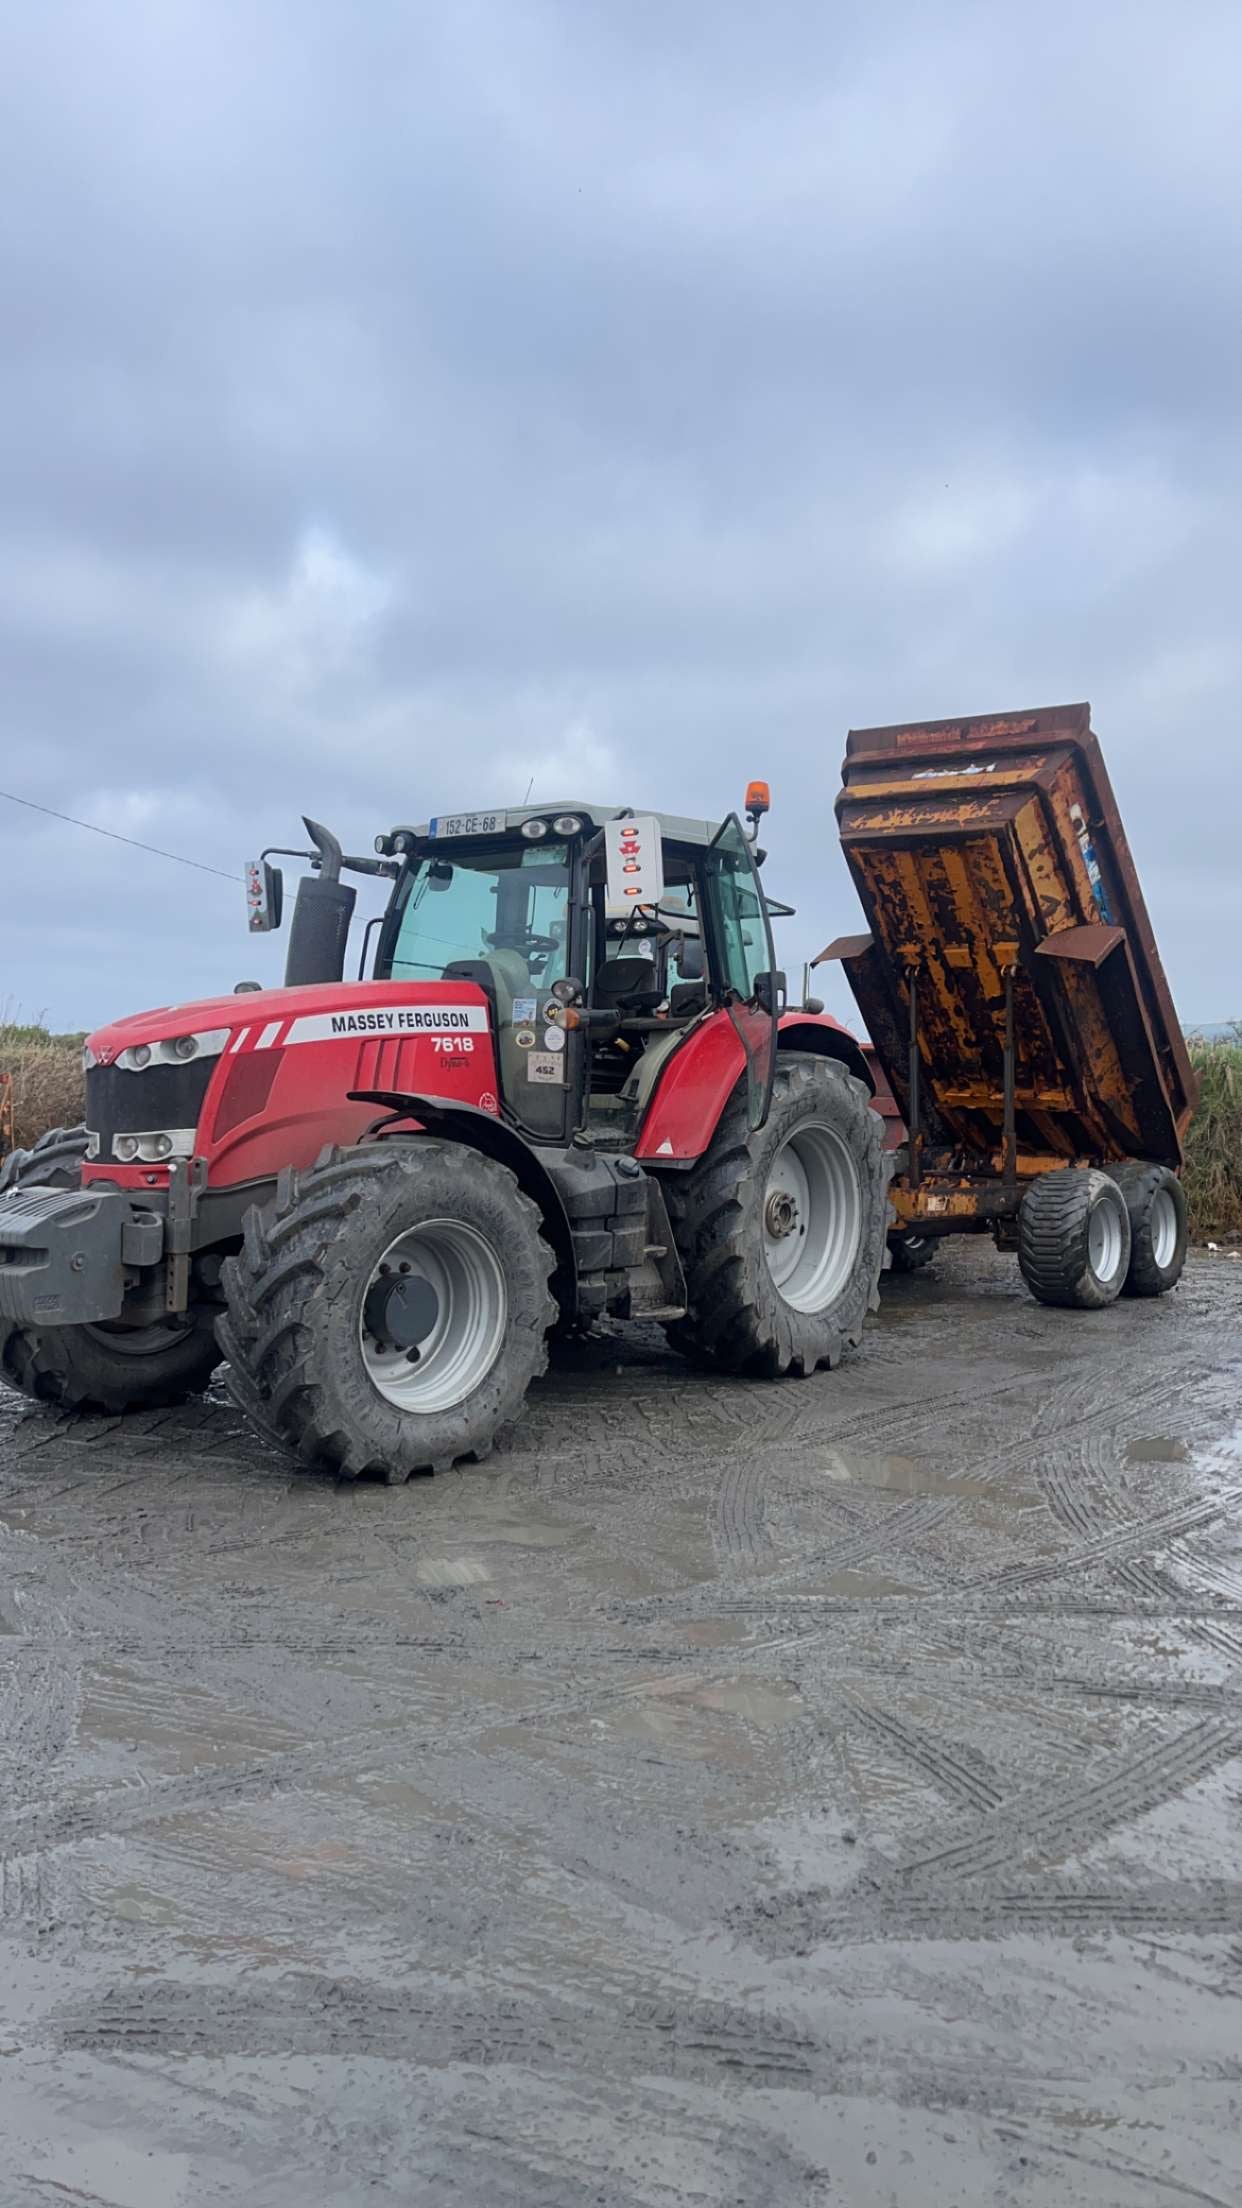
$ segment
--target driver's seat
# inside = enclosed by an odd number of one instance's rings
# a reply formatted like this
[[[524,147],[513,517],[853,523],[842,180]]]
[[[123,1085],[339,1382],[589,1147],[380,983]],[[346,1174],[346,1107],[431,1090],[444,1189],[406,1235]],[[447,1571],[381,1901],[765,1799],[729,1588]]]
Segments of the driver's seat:
[[[606,960],[598,970],[593,997],[598,1008],[614,1010],[620,1017],[627,1013],[638,1014],[654,1011],[663,999],[664,989],[656,964],[652,959],[636,955],[623,955]]]
[[[493,1003],[497,1025],[502,1034],[512,1026],[514,998],[531,996],[532,988],[528,966],[518,951],[503,948],[480,958],[454,960],[443,968],[443,979],[467,979],[478,984]]]

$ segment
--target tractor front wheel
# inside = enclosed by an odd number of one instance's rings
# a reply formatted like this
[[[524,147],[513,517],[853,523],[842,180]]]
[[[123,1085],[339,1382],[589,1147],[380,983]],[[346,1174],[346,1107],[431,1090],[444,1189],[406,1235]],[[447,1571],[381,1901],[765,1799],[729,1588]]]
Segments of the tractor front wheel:
[[[758,1376],[808,1375],[821,1366],[834,1366],[860,1340],[866,1313],[876,1308],[888,1210],[880,1122],[864,1085],[833,1059],[782,1053],[778,1061],[769,1118],[759,1132],[749,1130],[744,1093],[730,1102],[704,1160],[686,1177],[667,1175],[663,1183],[687,1283],[689,1314],[668,1329],[670,1344],[695,1362]]]
[[[519,1415],[530,1381],[547,1366],[547,1333],[558,1315],[548,1285],[554,1261],[537,1209],[505,1166],[461,1145],[420,1137],[334,1152],[312,1170],[291,1176],[272,1206],[248,1215],[242,1250],[222,1268],[227,1309],[217,1328],[230,1392],[241,1409],[306,1462],[353,1474],[375,1471],[400,1482],[415,1471],[445,1469],[462,1456],[485,1457],[499,1429]]]
[[[174,1405],[203,1390],[220,1358],[210,1328],[200,1315],[192,1314],[137,1328],[111,1323],[38,1328],[0,1327],[0,1374],[10,1385],[37,1400],[64,1409],[97,1409],[112,1413]],[[88,1140],[86,1127],[50,1129],[30,1149],[11,1152],[0,1171],[0,1196],[36,1187],[77,1188]]]
[[[63,1409],[96,1409],[111,1413],[169,1407],[203,1391],[220,1359],[209,1320],[201,1314],[189,1314],[140,1327],[97,1323],[44,1328],[13,1328],[0,1349],[0,1372],[9,1384],[36,1399]]]

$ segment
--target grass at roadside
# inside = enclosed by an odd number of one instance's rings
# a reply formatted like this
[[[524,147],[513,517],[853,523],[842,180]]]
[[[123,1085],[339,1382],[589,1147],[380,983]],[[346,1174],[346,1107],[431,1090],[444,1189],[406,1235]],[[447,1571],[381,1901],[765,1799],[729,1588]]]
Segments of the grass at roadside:
[[[54,1035],[39,1023],[0,1019],[0,1072],[12,1075],[13,1137],[15,1147],[29,1147],[48,1127],[80,1124],[85,1110],[82,1059],[82,1035]]]
[[[1188,1137],[1185,1179],[1195,1239],[1202,1240],[1242,1234],[1242,1032],[1240,1028],[1233,1040],[1190,1038],[1190,1054],[1201,1083],[1200,1105]]]

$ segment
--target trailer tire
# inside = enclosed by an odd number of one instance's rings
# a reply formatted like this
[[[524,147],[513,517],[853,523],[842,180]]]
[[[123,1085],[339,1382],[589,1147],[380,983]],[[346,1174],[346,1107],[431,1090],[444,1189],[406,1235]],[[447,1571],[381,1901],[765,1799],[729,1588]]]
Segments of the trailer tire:
[[[463,1145],[423,1136],[333,1151],[307,1171],[283,1176],[274,1203],[247,1216],[242,1249],[222,1267],[227,1310],[216,1326],[228,1389],[238,1407],[304,1463],[352,1475],[378,1471],[391,1482],[488,1454],[499,1430],[518,1417],[531,1380],[547,1369],[548,1335],[558,1316],[548,1285],[556,1261],[538,1210],[506,1166]]]
[[[1112,1176],[1123,1193],[1129,1215],[1131,1231],[1130,1261],[1122,1292],[1127,1295],[1150,1297],[1166,1293],[1179,1281],[1185,1264],[1189,1240],[1189,1213],[1184,1189],[1178,1176],[1165,1166],[1134,1161],[1112,1168]]]
[[[936,1238],[907,1232],[897,1232],[889,1234],[888,1243],[892,1270],[899,1273],[912,1274],[926,1267],[936,1256]]]
[[[1098,1169],[1064,1168],[1040,1176],[1026,1191],[1019,1214],[1018,1255],[1020,1270],[1034,1297],[1044,1304],[1066,1308],[1100,1309],[1114,1302],[1121,1291],[1130,1257],[1130,1217],[1122,1191],[1111,1175]]]
[[[832,1367],[860,1340],[867,1312],[878,1308],[878,1285],[886,1234],[887,1180],[882,1154],[883,1130],[866,1085],[829,1057],[780,1054],[769,1115],[761,1131],[749,1129],[744,1088],[729,1101],[708,1152],[688,1176],[667,1175],[662,1183],[687,1284],[688,1313],[666,1329],[670,1345],[689,1360],[719,1370],[765,1377],[806,1376],[822,1366]]]

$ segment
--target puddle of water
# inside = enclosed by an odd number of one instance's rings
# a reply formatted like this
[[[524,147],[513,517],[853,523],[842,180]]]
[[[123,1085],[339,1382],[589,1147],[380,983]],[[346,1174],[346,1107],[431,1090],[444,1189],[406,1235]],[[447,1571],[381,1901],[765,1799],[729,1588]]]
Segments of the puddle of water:
[[[491,1575],[487,1566],[480,1559],[465,1557],[422,1557],[415,1564],[415,1579],[422,1585],[434,1587],[449,1587],[471,1585],[490,1581]]]
[[[866,1572],[855,1568],[846,1568],[832,1575],[824,1584],[824,1592],[833,1597],[876,1599],[894,1595],[916,1594],[923,1590],[917,1584]]]
[[[187,2199],[192,2167],[187,2155],[131,2145],[119,2137],[102,2137],[80,2144],[63,2143],[41,2152],[38,2162],[28,2165],[29,2174],[41,2191],[108,2208],[179,2208]]]
[[[803,1711],[802,1697],[792,1685],[784,1681],[760,1681],[735,1678],[708,1683],[692,1694],[689,1699],[702,1708],[741,1716],[749,1723],[762,1727],[775,1727],[793,1722]]]
[[[1164,1463],[1177,1464],[1190,1462],[1190,1452],[1185,1442],[1169,1437],[1150,1437],[1131,1440],[1127,1445],[1127,1459],[1134,1463]]]
[[[708,1649],[735,1646],[746,1641],[752,1629],[746,1620],[710,1619],[687,1621],[683,1629],[684,1637],[688,1646]]]
[[[587,1540],[594,1531],[593,1526],[580,1522],[568,1522],[550,1517],[486,1515],[476,1517],[472,1514],[464,1520],[468,1536],[481,1544],[505,1544],[529,1548],[558,1548]]]
[[[936,1495],[971,1497],[995,1496],[997,1484],[928,1459],[839,1448],[833,1445],[818,1468],[824,1477],[835,1482],[860,1484],[907,1496]]]

